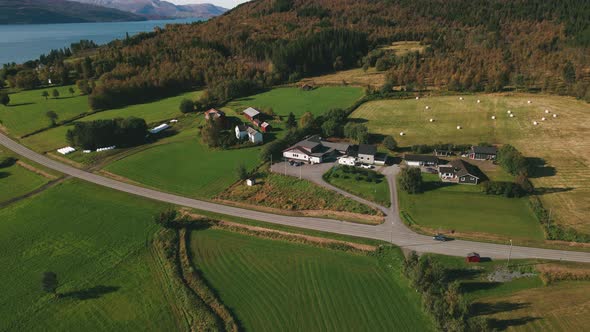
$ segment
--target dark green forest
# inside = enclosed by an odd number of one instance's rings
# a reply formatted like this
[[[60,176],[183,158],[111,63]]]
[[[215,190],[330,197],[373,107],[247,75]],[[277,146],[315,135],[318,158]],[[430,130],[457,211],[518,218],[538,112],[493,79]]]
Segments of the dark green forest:
[[[57,68],[51,74],[64,83],[82,80],[88,82],[100,80],[102,84],[82,83],[96,88],[89,89],[91,107],[98,110],[153,100],[197,88],[207,88],[205,104],[214,105],[282,83],[296,81],[302,78],[349,68],[375,66],[387,74],[388,87],[410,91],[432,87],[452,91],[484,91],[491,92],[507,90],[536,91],[574,96],[590,101],[590,67],[587,54],[590,46],[590,0],[520,1],[496,0],[436,0],[259,0],[244,4],[221,16],[204,22],[182,25],[171,25],[153,32],[126,38],[95,49],[94,56],[64,63],[72,50],[55,52],[27,64],[5,66],[0,75],[15,87],[30,88],[43,79],[32,82],[31,71],[40,63]],[[396,41],[417,41],[426,47],[424,52],[397,56],[380,48]]]

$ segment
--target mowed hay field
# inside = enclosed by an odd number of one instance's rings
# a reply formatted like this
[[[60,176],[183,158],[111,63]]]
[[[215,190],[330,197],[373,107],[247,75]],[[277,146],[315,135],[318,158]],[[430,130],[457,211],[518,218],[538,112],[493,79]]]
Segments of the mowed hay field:
[[[108,119],[134,117],[143,118],[148,124],[177,117],[183,115],[179,110],[180,103],[184,98],[195,100],[201,95],[201,91],[195,91],[149,103],[134,105],[119,109],[115,109],[94,113],[77,120],[81,122]],[[72,124],[63,125],[28,137],[22,140],[24,144],[38,151],[42,152],[53,151],[66,145],[66,132],[74,125]]]
[[[152,215],[164,209],[164,205],[78,181],[67,181],[36,196],[6,207],[0,210],[0,263],[4,272],[0,277],[2,293],[0,297],[0,331],[76,331],[173,330],[177,328],[163,289],[159,282],[159,270],[155,265],[148,249],[156,226],[152,220]],[[57,291],[63,295],[58,300],[42,292],[40,280],[44,271],[52,271],[57,273],[60,285]]]
[[[260,147],[255,147],[232,150],[222,150],[210,149],[202,144],[199,136],[195,134],[192,138],[184,141],[155,146],[117,161],[107,166],[105,170],[146,185],[166,191],[199,198],[213,198],[239,179],[236,170],[238,165],[243,164],[251,171],[259,162]]]
[[[54,88],[31,90],[10,94],[10,104],[7,106],[0,105],[0,117],[1,125],[6,128],[11,135],[19,137],[39,129],[49,127],[50,123],[46,116],[46,112],[51,110],[56,112],[59,116],[58,121],[70,119],[81,114],[89,111],[87,96],[80,96],[78,91],[74,86],[65,86],[61,87],[54,87],[60,92],[60,97],[56,99],[52,97],[46,99],[41,95],[43,91],[47,91],[50,95]],[[76,90],[74,95],[70,94],[67,90],[72,87]]]
[[[401,252],[398,263],[391,267],[380,266],[376,257],[354,254],[282,241],[257,238],[221,230],[209,229],[192,232],[190,245],[192,252],[193,263],[201,272],[210,285],[216,290],[224,304],[230,308],[246,331],[430,331],[432,325],[421,309],[419,296],[401,276]]]
[[[586,281],[574,282],[559,282],[559,283],[545,287],[536,288],[514,292],[505,296],[490,297],[479,300],[477,306],[488,309],[482,312],[486,317],[494,319],[500,322],[498,328],[513,331],[524,331],[528,332],[543,331],[586,331],[590,322],[590,282]]]
[[[546,174],[532,179],[535,186],[551,192],[543,195],[542,199],[559,223],[571,226],[585,233],[590,233],[590,223],[586,217],[590,212],[590,115],[590,105],[575,98],[543,95],[511,94],[491,94],[485,95],[463,96],[463,102],[456,96],[451,96],[401,100],[387,100],[370,102],[363,105],[353,113],[351,117],[366,120],[370,131],[377,134],[392,135],[403,147],[417,144],[448,143],[475,144],[482,142],[514,145],[527,156],[544,159],[547,165],[540,173]],[[509,109],[516,117],[510,118],[507,113]],[[533,121],[539,121],[539,126],[533,126]],[[549,110],[551,114],[544,114],[545,109]],[[552,117],[553,113],[559,114],[557,118]],[[491,120],[491,116],[496,116],[497,120]],[[546,117],[547,121],[541,121],[541,117]],[[428,122],[430,118],[435,119],[433,123]],[[400,136],[399,132],[404,132],[406,136]],[[462,130],[457,130],[456,126],[461,126]],[[431,110],[424,110],[427,105]]]

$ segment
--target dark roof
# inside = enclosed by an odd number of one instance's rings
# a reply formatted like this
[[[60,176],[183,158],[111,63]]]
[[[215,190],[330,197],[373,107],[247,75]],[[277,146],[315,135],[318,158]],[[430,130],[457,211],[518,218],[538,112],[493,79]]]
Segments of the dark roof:
[[[358,148],[358,154],[369,155],[374,155],[377,153],[377,149],[376,146],[367,144],[360,144]]]
[[[428,155],[417,155],[407,154],[403,156],[406,161],[410,161],[427,162],[438,163],[438,159],[436,156]]]
[[[242,132],[246,131],[248,128],[249,127],[243,124],[239,124],[238,126],[237,124],[238,129]]]
[[[493,146],[472,146],[471,151],[472,149],[472,152],[480,154],[497,154],[497,148]]]
[[[324,146],[334,149],[338,151],[348,151],[351,145],[347,143],[340,143],[325,141],[321,141],[321,144]]]
[[[460,159],[452,160],[448,165],[446,165],[439,167],[439,173],[448,173],[452,172],[456,174],[456,176],[460,177],[468,175],[479,179],[480,177],[476,175],[477,173],[474,166]]]

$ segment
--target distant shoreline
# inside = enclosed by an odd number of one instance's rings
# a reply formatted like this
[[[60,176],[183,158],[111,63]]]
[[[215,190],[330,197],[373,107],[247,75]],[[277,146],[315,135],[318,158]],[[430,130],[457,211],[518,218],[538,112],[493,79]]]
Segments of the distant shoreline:
[[[187,24],[207,20],[202,18],[189,18],[185,19],[155,20],[112,22],[57,23],[45,24],[8,24],[0,25],[0,61],[0,65],[14,62],[19,64],[37,59],[43,54],[47,54],[53,49],[58,49],[69,47],[73,43],[83,39],[91,40],[100,45],[105,44],[117,39],[125,38],[127,33],[132,36],[142,32],[151,32],[156,27],[163,27],[168,24]]]

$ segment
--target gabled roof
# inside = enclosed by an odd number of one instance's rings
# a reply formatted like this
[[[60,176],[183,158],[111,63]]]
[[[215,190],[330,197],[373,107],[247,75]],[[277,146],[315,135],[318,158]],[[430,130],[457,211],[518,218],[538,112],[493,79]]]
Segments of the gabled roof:
[[[247,127],[247,130],[245,131],[249,132],[247,133],[253,135],[259,133],[258,131],[251,127]]]
[[[245,110],[242,112],[252,118],[260,114],[261,113],[257,110],[251,107],[250,107]]]
[[[374,145],[364,144],[360,144],[358,150],[358,154],[369,155],[373,155],[373,156],[377,153],[377,149]]]
[[[321,144],[327,147],[334,149],[338,151],[347,151],[349,150],[351,145],[347,143],[339,143],[326,141],[322,141]]]
[[[439,173],[454,173],[458,177],[466,176],[468,175],[479,179],[472,165],[460,159],[457,159],[452,161],[447,165],[439,167]]]
[[[269,127],[271,125],[269,123],[265,122],[263,122],[260,126],[263,128]]]
[[[243,124],[239,124],[235,127],[241,132],[247,131],[247,130],[249,127]]]
[[[493,146],[472,146],[471,151],[472,149],[472,152],[480,154],[497,154],[497,148]]]
[[[405,154],[404,156],[404,160],[414,162],[423,162],[438,163],[438,159],[436,156],[428,155],[421,155]]]

